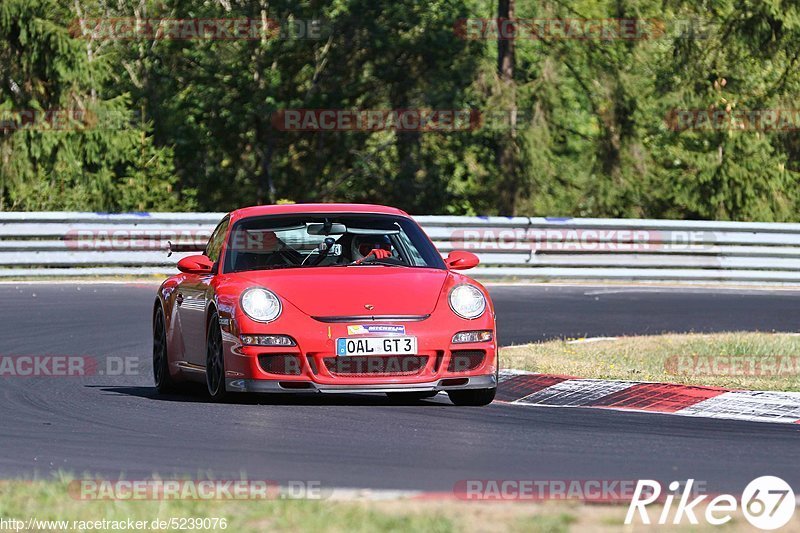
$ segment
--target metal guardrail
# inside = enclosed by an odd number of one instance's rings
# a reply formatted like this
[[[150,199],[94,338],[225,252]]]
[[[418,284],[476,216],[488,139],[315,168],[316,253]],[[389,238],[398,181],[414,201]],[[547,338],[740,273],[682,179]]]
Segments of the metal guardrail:
[[[580,280],[659,280],[800,283],[800,224],[624,219],[420,216],[416,218],[443,254],[455,249],[465,249],[478,253],[482,265],[468,272],[473,277]],[[175,263],[187,253],[167,254],[167,241],[188,244],[205,242],[216,224],[225,215],[221,213],[144,213],[122,214],[50,212],[40,213],[0,212],[0,277],[50,276],[165,275],[175,272]]]

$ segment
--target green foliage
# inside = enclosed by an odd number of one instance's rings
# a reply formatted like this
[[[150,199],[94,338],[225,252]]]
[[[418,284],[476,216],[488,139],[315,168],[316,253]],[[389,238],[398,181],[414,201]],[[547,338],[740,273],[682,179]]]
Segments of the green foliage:
[[[83,210],[126,211],[190,209],[196,206],[190,201],[181,203],[173,190],[178,179],[173,167],[172,149],[154,144],[149,124],[135,122],[128,94],[109,95],[105,88],[114,66],[102,56],[94,56],[91,44],[76,38],[64,23],[72,18],[70,10],[51,0],[8,0],[0,4],[0,63],[2,67],[2,84],[0,88],[0,111],[5,129],[0,130],[0,209],[25,210]]]
[[[790,0],[515,0],[515,17],[530,19],[630,19],[662,21],[665,34],[637,40],[567,39],[552,36],[516,40],[514,80],[502,82],[497,75],[497,41],[462,39],[453,29],[459,18],[496,18],[497,3],[486,0],[402,0],[379,3],[370,0],[288,1],[238,0],[199,3],[186,0],[144,0],[135,6],[103,0],[3,0],[0,7],[0,110],[90,109],[103,125],[79,120],[75,127],[60,129],[26,128],[0,131],[0,209],[220,210],[281,200],[391,203],[414,213],[697,218],[777,221],[800,220],[800,142],[796,131],[741,131],[711,128],[675,130],[667,119],[674,110],[727,110],[797,109],[800,92],[800,8]],[[319,39],[269,38],[246,40],[96,40],[71,36],[70,25],[78,17],[321,19],[330,30]],[[517,116],[515,129],[495,122],[471,131],[439,132],[348,131],[292,132],[277,130],[270,120],[275,111],[291,109],[476,109],[498,116]],[[500,151],[512,159],[505,167],[497,162]]]

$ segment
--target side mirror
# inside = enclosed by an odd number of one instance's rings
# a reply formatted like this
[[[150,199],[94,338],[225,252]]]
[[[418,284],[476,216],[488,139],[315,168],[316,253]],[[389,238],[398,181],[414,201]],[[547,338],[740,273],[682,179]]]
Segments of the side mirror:
[[[457,250],[449,253],[445,261],[445,263],[449,269],[456,270],[464,270],[472,268],[478,265],[480,261],[478,257],[474,254],[466,251]]]
[[[184,273],[202,275],[210,274],[213,267],[213,263],[206,255],[193,255],[184,258],[179,261],[177,266],[180,271]]]

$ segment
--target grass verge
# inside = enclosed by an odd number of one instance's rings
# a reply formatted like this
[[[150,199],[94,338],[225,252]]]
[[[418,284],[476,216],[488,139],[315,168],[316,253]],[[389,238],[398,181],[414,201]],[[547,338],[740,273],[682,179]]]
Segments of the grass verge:
[[[652,336],[619,337],[615,339],[590,342],[580,339],[569,339],[508,347],[501,350],[501,366],[506,368],[590,378],[664,382],[755,390],[800,391],[800,336],[791,334],[738,332],[717,334],[671,334]]]
[[[257,501],[84,501],[71,498],[68,489],[68,479],[55,481],[0,481],[0,522],[8,532],[16,529],[7,522],[11,519],[25,521],[34,518],[40,522],[34,531],[114,531],[110,522],[140,521],[152,524],[152,520],[165,520],[185,518],[214,518],[227,520],[226,529],[183,529],[196,531],[263,532],[406,532],[507,532],[558,533],[572,531],[580,532],[651,531],[653,527],[637,522],[630,526],[623,526],[627,505],[605,505],[574,502],[473,502],[446,500],[331,501],[287,500]],[[737,511],[722,531],[747,531],[752,529]],[[67,528],[47,527],[40,521],[69,521]],[[658,526],[659,531],[678,531],[686,528],[682,526]],[[656,521],[662,510],[659,505],[649,510],[651,518]],[[713,526],[701,525],[693,531],[721,531]],[[106,520],[106,528],[86,524]],[[791,529],[799,525],[796,517],[787,527]],[[159,531],[177,531],[168,527]]]
[[[30,517],[42,521],[68,521],[73,532],[83,522],[131,520],[151,524],[156,520],[195,518],[224,519],[226,525],[201,531],[261,532],[265,531],[308,532],[434,532],[567,532],[569,526],[578,522],[579,507],[572,504],[524,504],[491,502],[431,501],[400,499],[381,501],[277,500],[255,501],[194,501],[180,500],[158,501],[84,501],[73,498],[68,488],[68,478],[58,481],[0,481],[0,520],[16,519],[26,522]],[[624,511],[621,507],[609,507],[598,515],[597,524],[623,523]],[[83,529],[103,530],[96,527]]]

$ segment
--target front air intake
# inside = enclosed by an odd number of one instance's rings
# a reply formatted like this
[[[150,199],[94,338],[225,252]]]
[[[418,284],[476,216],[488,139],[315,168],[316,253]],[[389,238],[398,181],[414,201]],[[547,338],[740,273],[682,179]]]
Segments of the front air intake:
[[[330,374],[338,376],[403,376],[419,374],[424,369],[429,356],[411,355],[393,355],[391,356],[353,356],[324,358],[324,364]]]
[[[476,369],[483,363],[486,353],[482,350],[456,350],[451,353],[451,357],[447,371],[453,373],[470,371]]]
[[[259,365],[264,372],[272,374],[283,375],[302,375],[300,358],[293,354],[263,354],[258,356]]]

